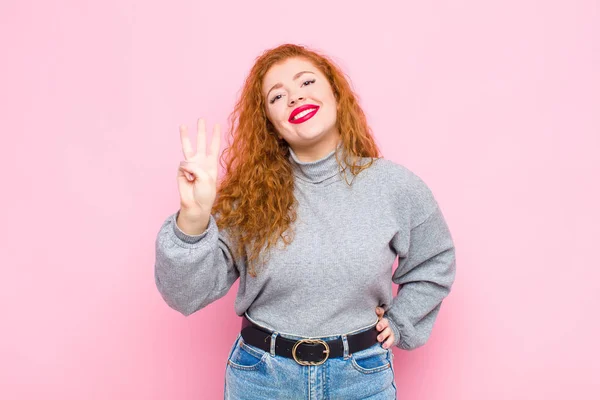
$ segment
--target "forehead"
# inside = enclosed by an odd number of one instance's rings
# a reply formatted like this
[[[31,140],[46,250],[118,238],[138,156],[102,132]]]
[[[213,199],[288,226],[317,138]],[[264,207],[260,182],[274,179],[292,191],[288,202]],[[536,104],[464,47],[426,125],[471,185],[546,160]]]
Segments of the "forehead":
[[[274,85],[278,83],[283,83],[287,81],[292,81],[295,74],[301,71],[310,71],[321,76],[320,72],[310,61],[300,58],[289,58],[282,62],[274,65],[268,70],[264,77],[262,88],[264,94]]]

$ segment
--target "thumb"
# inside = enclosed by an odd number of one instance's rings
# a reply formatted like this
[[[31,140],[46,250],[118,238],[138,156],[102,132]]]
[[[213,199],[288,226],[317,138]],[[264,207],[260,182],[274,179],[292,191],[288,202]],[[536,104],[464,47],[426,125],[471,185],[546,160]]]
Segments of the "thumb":
[[[383,314],[384,312],[383,308],[379,307],[378,305],[376,308],[376,313],[379,314]]]
[[[203,169],[199,167],[198,163],[185,161],[180,161],[180,169],[186,173],[194,176],[194,178],[203,181],[208,181],[209,176]]]

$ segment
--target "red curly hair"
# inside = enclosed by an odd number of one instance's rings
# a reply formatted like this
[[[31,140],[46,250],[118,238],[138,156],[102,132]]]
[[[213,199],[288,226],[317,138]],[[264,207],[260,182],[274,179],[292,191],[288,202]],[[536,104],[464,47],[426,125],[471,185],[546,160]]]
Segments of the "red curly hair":
[[[338,107],[336,126],[341,138],[340,154],[336,153],[336,159],[347,183],[351,185],[346,178],[347,167],[354,176],[372,164],[380,155],[364,113],[358,103],[358,99],[340,68],[329,57],[299,45],[285,44],[266,51],[257,58],[246,80],[238,101],[229,117],[231,145],[223,150],[220,158],[225,170],[224,178],[218,183],[217,198],[211,210],[220,230],[227,229],[236,243],[233,247],[235,258],[242,255],[246,258],[247,272],[256,278],[258,267],[265,264],[265,258],[260,259],[281,237],[287,246],[293,238],[288,234],[284,234],[296,219],[297,200],[294,195],[294,177],[289,158],[289,145],[282,138],[278,138],[275,129],[266,116],[265,103],[262,93],[263,77],[272,66],[293,57],[308,60],[327,77],[334,93]],[[358,157],[372,158],[368,164],[357,165]]]

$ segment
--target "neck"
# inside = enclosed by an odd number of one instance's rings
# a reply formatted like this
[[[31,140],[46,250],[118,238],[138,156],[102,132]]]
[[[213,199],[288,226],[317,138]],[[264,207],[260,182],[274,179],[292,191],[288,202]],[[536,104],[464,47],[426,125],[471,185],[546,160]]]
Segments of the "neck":
[[[289,159],[295,174],[299,179],[317,184],[334,177],[339,176],[340,167],[337,162],[335,153],[341,148],[341,140],[335,148],[331,150],[317,159],[312,159],[309,161],[303,161],[291,147],[289,149],[290,152]]]
[[[299,161],[306,162],[312,162],[321,159],[333,151],[340,146],[341,142],[340,136],[336,134],[337,135],[329,135],[322,141],[320,143],[302,147],[298,146],[290,146],[290,150],[293,150],[294,154]]]

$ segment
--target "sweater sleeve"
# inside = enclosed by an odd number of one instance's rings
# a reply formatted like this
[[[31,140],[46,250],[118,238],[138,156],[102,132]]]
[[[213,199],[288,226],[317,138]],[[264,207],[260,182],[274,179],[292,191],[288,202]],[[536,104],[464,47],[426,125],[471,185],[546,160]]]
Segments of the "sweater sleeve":
[[[388,320],[395,337],[393,345],[405,350],[412,350],[425,344],[430,335],[443,299],[448,295],[455,278],[455,248],[451,234],[439,207],[429,190],[425,187],[425,201],[429,206],[433,206],[433,210],[427,213],[425,218],[419,221],[410,230],[410,234],[408,252],[399,256],[398,266],[392,276],[393,282],[400,285],[396,296],[384,314]]]
[[[225,295],[239,276],[239,266],[234,259],[229,238],[225,231],[220,231],[213,216],[210,216],[209,223],[206,231],[199,235],[189,235],[180,230],[176,223],[178,211],[166,219],[158,233],[155,244],[155,283],[162,297],[170,307],[186,316],[190,315]]]

